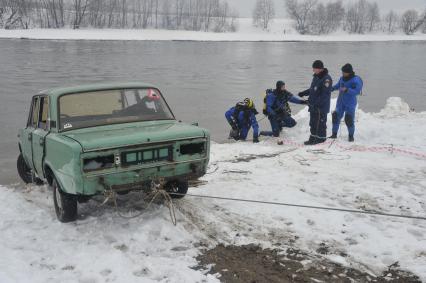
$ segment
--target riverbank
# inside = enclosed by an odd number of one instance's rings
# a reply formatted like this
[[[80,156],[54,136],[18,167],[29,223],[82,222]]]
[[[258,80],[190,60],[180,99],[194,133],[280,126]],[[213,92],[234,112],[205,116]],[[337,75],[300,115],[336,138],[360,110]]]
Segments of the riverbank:
[[[90,282],[155,282],[159,281],[182,282],[215,282],[229,278],[227,272],[243,272],[248,265],[239,266],[236,262],[253,259],[252,263],[287,264],[287,269],[298,267],[289,275],[316,277],[315,267],[327,268],[334,264],[327,274],[339,282],[356,278],[351,270],[356,269],[372,282],[380,276],[384,277],[383,282],[420,282],[404,280],[393,269],[408,270],[426,281],[426,221],[418,220],[296,208],[187,197],[176,202],[178,223],[176,227],[171,224],[167,207],[160,204],[153,205],[136,218],[124,219],[118,216],[112,203],[100,207],[101,197],[79,206],[79,218],[76,223],[62,224],[56,220],[51,192],[48,187],[14,185],[0,188],[0,200],[6,205],[0,206],[0,252],[0,282],[14,282],[79,281]],[[264,139],[258,144],[239,142],[227,144],[213,144],[208,174],[189,190],[191,194],[299,204],[416,216],[426,216],[426,179],[425,154],[426,112],[412,112],[407,104],[398,98],[391,98],[384,109],[376,113],[357,112],[357,132],[355,144],[348,143],[344,125],[337,141],[313,147],[305,147],[301,144],[307,135],[309,113],[304,109],[295,115],[298,126],[284,131],[284,145],[277,145],[277,139]],[[145,208],[136,193],[119,198],[120,212],[130,217]],[[208,273],[209,263],[215,263],[216,254],[223,255],[220,244],[244,247],[241,251],[225,255],[236,259],[225,266],[217,264],[212,275]],[[257,247],[251,248],[247,244],[254,244],[273,251],[265,253],[266,258],[255,259],[260,251]],[[200,263],[196,258],[205,253],[203,268],[196,268]],[[283,277],[282,268],[278,265],[272,272]],[[220,248],[206,253],[205,248]]]
[[[176,30],[158,30],[148,29],[144,30],[126,29],[81,29],[77,30],[69,29],[39,29],[17,30],[0,30],[0,38],[28,39],[51,40],[114,40],[127,41],[131,40],[148,41],[192,41],[233,42],[292,42],[296,41],[309,42],[372,42],[395,41],[426,41],[426,34],[419,33],[409,36],[401,33],[393,34],[378,33],[366,34],[351,34],[341,31],[331,34],[318,36],[312,35],[299,35],[292,27],[292,22],[284,19],[277,19],[271,23],[269,31],[265,31],[259,28],[253,27],[251,19],[244,18],[239,20],[238,31],[234,33],[225,33],[203,32]]]

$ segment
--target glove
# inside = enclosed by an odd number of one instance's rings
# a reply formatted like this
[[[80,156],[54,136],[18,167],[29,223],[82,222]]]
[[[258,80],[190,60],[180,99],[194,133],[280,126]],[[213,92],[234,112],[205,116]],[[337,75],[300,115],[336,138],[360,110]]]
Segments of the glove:
[[[309,104],[308,100],[301,100],[301,103],[299,104],[305,105],[309,105]]]
[[[253,139],[253,143],[259,143],[259,141],[258,137],[254,137]]]

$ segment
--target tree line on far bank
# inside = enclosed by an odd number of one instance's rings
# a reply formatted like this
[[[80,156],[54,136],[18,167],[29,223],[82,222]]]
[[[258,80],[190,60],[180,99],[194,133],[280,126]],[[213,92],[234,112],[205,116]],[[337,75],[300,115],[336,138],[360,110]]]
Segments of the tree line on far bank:
[[[46,28],[59,28],[70,27],[76,29],[81,27],[104,28],[162,29],[225,32],[233,32],[237,30],[238,22],[238,12],[230,7],[228,0],[0,0],[0,28],[11,29]],[[426,9],[422,12],[412,9],[407,10],[402,13],[390,11],[382,15],[378,3],[365,0],[357,0],[344,6],[341,0],[331,0],[325,3],[319,0],[283,0],[283,6],[286,10],[288,16],[293,20],[296,31],[302,34],[327,34],[341,29],[349,33],[361,34],[379,31],[390,33],[401,31],[407,34],[412,34],[418,31],[426,32]],[[255,6],[253,10],[253,24],[261,28],[267,30],[275,15],[275,9],[273,0],[256,0]]]
[[[294,22],[294,26],[297,32],[301,34],[327,34],[335,31],[341,29],[350,33],[363,34],[378,31],[382,31],[388,33],[394,33],[400,30],[409,35],[414,33],[420,30],[426,34],[426,9],[421,13],[413,9],[409,9],[404,12],[399,14],[394,11],[390,11],[383,15],[381,14],[380,9],[377,3],[364,0],[359,0],[344,6],[341,0],[324,3],[317,0],[284,0],[284,6],[288,15]],[[268,29],[270,22],[275,16],[274,0],[257,0],[253,12],[253,24],[264,29]]]
[[[176,29],[199,31],[210,31],[219,32],[236,31],[236,19],[238,15],[236,11],[231,9],[227,0],[0,0],[0,28],[11,29],[46,28],[59,28],[70,27],[76,29],[81,27],[104,28],[125,28],[144,29],[148,28],[177,30]]]

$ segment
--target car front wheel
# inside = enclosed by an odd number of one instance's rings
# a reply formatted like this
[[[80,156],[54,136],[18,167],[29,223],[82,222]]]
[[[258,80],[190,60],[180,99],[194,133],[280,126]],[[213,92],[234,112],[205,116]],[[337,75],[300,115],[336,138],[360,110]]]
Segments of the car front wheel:
[[[57,217],[59,221],[65,223],[75,221],[77,218],[77,196],[65,193],[61,190],[60,186],[54,178],[52,182],[53,197],[55,210]]]

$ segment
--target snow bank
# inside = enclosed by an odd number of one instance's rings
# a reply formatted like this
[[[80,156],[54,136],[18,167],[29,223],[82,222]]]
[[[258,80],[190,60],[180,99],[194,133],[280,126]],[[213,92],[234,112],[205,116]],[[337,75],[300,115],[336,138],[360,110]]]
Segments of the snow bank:
[[[203,238],[198,232],[188,228],[189,224],[180,220],[176,227],[170,223],[168,209],[161,206],[154,206],[142,216],[134,219],[128,220],[119,217],[112,206],[98,208],[99,202],[94,202],[86,206],[80,206],[80,218],[76,223],[65,225],[58,222],[54,213],[52,195],[46,187],[28,187],[8,188],[0,186],[1,217],[0,224],[0,283],[15,282],[156,282],[160,281],[181,282],[219,282],[215,278],[190,268],[198,264],[194,258],[199,252],[193,245]],[[122,210],[134,214],[130,209],[130,204],[124,204]],[[128,203],[133,201],[128,198]]]
[[[239,25],[239,30],[235,33],[224,33],[202,32],[175,30],[158,30],[148,29],[144,30],[124,29],[82,29],[78,30],[66,29],[40,29],[18,30],[8,30],[0,29],[0,38],[17,38],[40,39],[63,40],[139,40],[162,41],[178,40],[185,41],[401,41],[426,40],[426,34],[418,34],[409,36],[402,34],[368,34],[362,35],[348,34],[342,31],[333,34],[317,36],[309,35],[301,35],[295,32],[292,26],[292,22],[285,19],[277,19],[272,22],[268,31],[253,27],[251,19],[246,18],[238,19]]]
[[[411,110],[408,104],[403,101],[400,97],[390,97],[387,101],[387,102],[384,108],[378,114],[378,116],[380,116],[384,118],[391,118],[408,115]]]
[[[259,243],[265,247],[278,247],[284,250],[293,247],[315,254],[326,247],[326,257],[336,262],[376,274],[386,270],[388,266],[398,261],[402,268],[414,272],[426,281],[426,221],[311,210],[187,197],[175,202],[179,209],[177,228],[170,223],[167,208],[157,205],[148,210],[139,218],[127,220],[118,217],[111,206],[98,208],[98,201],[80,206],[80,220],[73,224],[60,224],[55,218],[52,202],[52,194],[44,187],[0,187],[0,251],[0,282],[44,282],[48,281],[73,282],[77,281],[104,282],[168,281],[173,282],[217,282],[216,278],[190,268],[196,265],[195,257],[199,252],[197,242],[235,244]],[[397,147],[426,154],[426,113],[411,112],[400,98],[390,98],[381,113],[368,113],[358,110],[356,144],[346,143],[347,135],[344,124],[336,143],[310,147],[300,145],[308,136],[308,113],[304,109],[295,116],[298,122],[297,127],[283,131],[285,145],[279,146],[274,138],[263,139],[260,144],[245,143],[213,144],[209,174],[202,178],[203,184],[190,189],[190,193],[207,195],[377,211],[399,214],[426,216],[426,158],[396,152]],[[119,205],[128,211],[134,204],[133,195]],[[369,151],[373,147],[382,147],[390,149],[379,152]]]
[[[218,173],[206,177],[208,184],[205,189],[198,192],[208,195],[222,195],[260,200],[377,211],[399,214],[426,216],[426,112],[418,113],[410,112],[407,104],[399,98],[390,98],[380,114],[357,111],[357,132],[355,145],[347,142],[347,131],[343,123],[337,143],[313,147],[303,147],[300,143],[308,138],[308,112],[304,109],[295,116],[298,122],[297,128],[284,131],[284,141],[291,141],[288,146],[278,146],[273,138],[262,142],[259,146],[247,143],[219,144],[214,146],[212,164],[218,166]],[[256,206],[236,203],[214,202],[215,206],[221,204],[229,213],[239,214],[247,223],[254,223],[257,236],[230,238],[238,244],[254,241],[264,241],[265,246],[285,245],[293,239],[296,245],[314,253],[324,244],[330,249],[328,259],[378,274],[397,261],[403,268],[413,271],[426,281],[426,221],[421,221],[308,210],[270,206]],[[232,163],[223,161],[248,155],[256,155],[260,157],[248,163]],[[396,153],[397,147],[422,153],[422,157]],[[261,157],[266,152],[279,154],[272,158]],[[377,148],[385,148],[383,152],[377,152]],[[235,225],[242,219],[236,219]],[[205,201],[199,206],[206,206]]]

